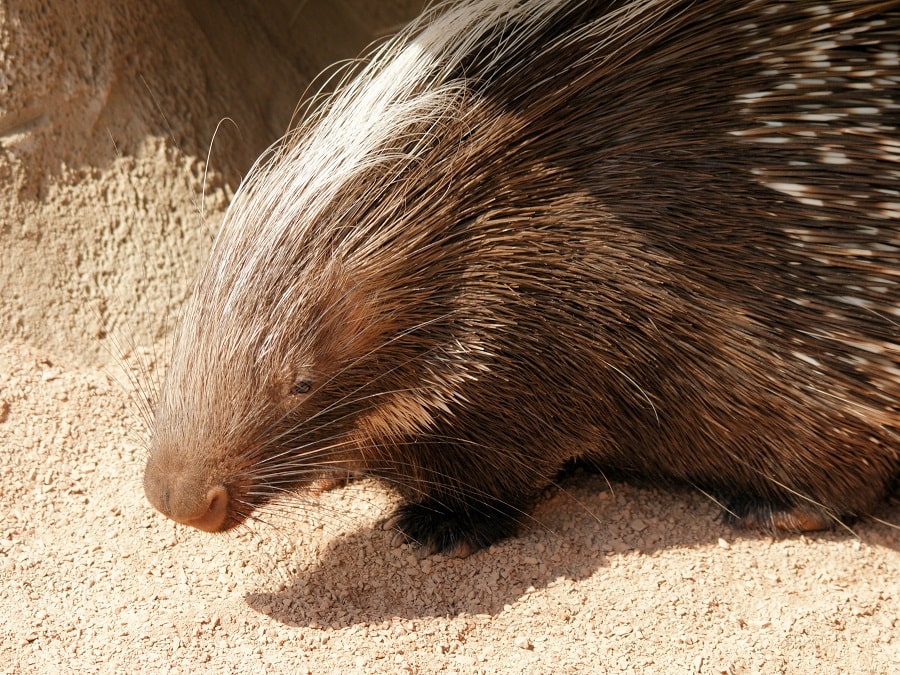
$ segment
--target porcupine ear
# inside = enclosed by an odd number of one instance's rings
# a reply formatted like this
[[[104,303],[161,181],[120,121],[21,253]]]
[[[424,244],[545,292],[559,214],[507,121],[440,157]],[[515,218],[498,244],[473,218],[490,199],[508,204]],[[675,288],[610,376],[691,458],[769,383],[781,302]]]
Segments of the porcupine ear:
[[[338,366],[361,356],[374,347],[374,343],[377,338],[377,298],[366,292],[365,285],[353,279],[339,259],[331,259],[322,275],[310,309],[315,325],[310,334],[310,347],[316,361],[328,365]]]
[[[306,291],[293,311],[300,318],[297,324],[292,324],[278,339],[283,341],[282,346],[274,351],[282,354],[283,361],[277,368],[271,387],[271,397],[289,408],[298,405],[336,373],[374,348],[376,336],[374,331],[376,302],[351,277],[339,261],[330,259],[318,274],[310,274]]]

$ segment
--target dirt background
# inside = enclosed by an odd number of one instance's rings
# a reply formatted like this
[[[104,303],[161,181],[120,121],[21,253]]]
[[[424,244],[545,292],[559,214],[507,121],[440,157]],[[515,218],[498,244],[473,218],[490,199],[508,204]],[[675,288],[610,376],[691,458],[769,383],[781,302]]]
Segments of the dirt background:
[[[900,664],[900,538],[898,505],[844,532],[777,538],[733,531],[717,520],[717,508],[700,494],[658,491],[576,476],[539,505],[535,526],[517,537],[463,560],[425,557],[406,546],[395,548],[379,525],[394,497],[365,481],[301,504],[282,520],[237,535],[211,536],[181,528],[151,511],[140,488],[146,425],[139,411],[158,383],[173,320],[240,176],[264,148],[284,131],[310,80],[329,63],[357,55],[367,42],[401,24],[420,2],[344,1],[75,3],[0,0],[0,672],[311,672],[515,672],[890,673]]]

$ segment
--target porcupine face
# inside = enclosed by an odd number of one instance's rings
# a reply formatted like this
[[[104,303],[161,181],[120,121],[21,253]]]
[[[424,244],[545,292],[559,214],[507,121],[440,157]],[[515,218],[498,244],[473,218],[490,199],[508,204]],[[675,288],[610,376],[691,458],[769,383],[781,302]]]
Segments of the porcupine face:
[[[209,531],[229,530],[272,499],[319,478],[339,475],[353,466],[345,462],[352,440],[353,411],[347,403],[366,395],[366,382],[355,379],[355,356],[348,353],[362,333],[359,317],[343,311],[349,301],[345,291],[329,286],[334,280],[327,275],[309,274],[306,284],[316,292],[299,294],[304,320],[297,322],[291,314],[298,308],[274,307],[262,296],[253,310],[221,302],[191,303],[161,396],[145,480],[147,495],[156,507],[174,519]],[[247,275],[239,283],[259,283]],[[261,323],[259,309],[270,319]],[[238,332],[230,329],[235,323],[243,324]]]
[[[373,467],[373,455],[394,454],[397,482],[411,483],[424,473],[442,499],[485,494],[509,506],[514,494],[532,495],[567,457],[584,454],[616,467],[679,480],[774,510],[808,502],[829,516],[864,512],[897,469],[898,333],[898,141],[891,118],[898,111],[898,7],[868,3],[544,2],[466,2],[405,42],[394,43],[255,170],[233,204],[190,305],[162,398],[146,481],[149,499],[166,514],[203,529],[225,529],[277,494],[335,470]],[[396,439],[419,441],[434,432],[461,444],[419,456],[399,455]]]

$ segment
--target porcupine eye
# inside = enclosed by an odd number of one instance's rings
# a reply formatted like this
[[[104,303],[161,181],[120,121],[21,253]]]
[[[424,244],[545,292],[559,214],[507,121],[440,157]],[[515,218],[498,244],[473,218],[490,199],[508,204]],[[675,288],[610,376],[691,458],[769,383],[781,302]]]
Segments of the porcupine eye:
[[[291,395],[300,395],[308,393],[311,389],[312,383],[311,379],[307,378],[304,378],[299,380],[294,383],[291,389]]]

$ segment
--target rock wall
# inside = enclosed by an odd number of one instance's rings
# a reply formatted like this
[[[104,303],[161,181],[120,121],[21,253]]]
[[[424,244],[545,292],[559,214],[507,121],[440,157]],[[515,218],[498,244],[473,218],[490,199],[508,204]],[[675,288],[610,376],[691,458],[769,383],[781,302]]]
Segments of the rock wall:
[[[368,43],[404,24],[424,4],[419,1],[311,0],[307,2],[185,2],[158,0],[136,3],[14,1],[0,4],[0,322],[0,339],[19,338],[62,358],[99,364],[129,353],[133,345],[156,345],[167,336],[231,194],[254,159],[286,130],[295,111],[317,74],[331,63],[359,55]]]

